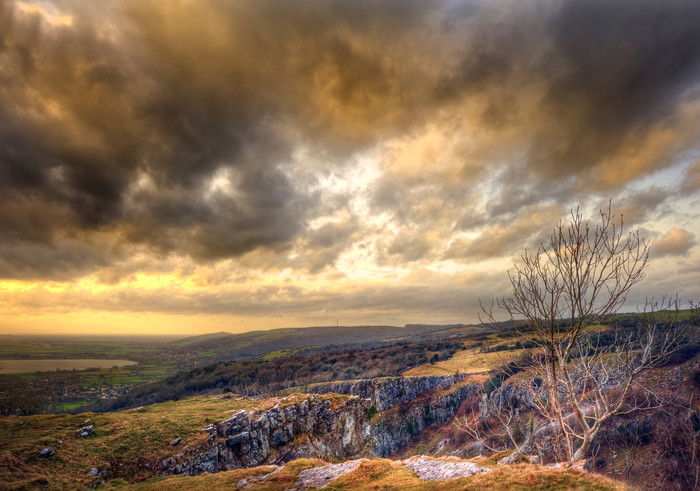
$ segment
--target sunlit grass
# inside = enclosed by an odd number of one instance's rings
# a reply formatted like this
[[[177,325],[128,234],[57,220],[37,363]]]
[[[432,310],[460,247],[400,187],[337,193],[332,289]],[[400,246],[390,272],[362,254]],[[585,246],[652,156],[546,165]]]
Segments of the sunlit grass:
[[[501,351],[489,353],[480,353],[479,349],[465,349],[455,353],[450,359],[436,362],[433,364],[427,363],[410,369],[402,373],[403,376],[419,376],[448,375],[457,373],[472,374],[481,373],[489,371],[512,360],[521,354],[523,350]]]
[[[353,471],[333,481],[323,489],[334,490],[435,490],[443,491],[462,490],[542,490],[581,489],[598,491],[630,489],[623,484],[602,476],[573,470],[548,469],[538,466],[524,464],[498,467],[494,467],[492,472],[459,479],[440,481],[427,481],[419,479],[415,473],[400,462],[387,459],[372,459],[364,462]],[[175,477],[151,479],[135,486],[138,490],[158,490],[163,489],[186,490],[195,490],[226,489],[235,487],[240,479],[250,479],[252,490],[276,490],[296,488],[295,482],[300,472],[304,469],[317,467],[328,464],[321,461],[312,459],[299,459],[286,465],[284,469],[267,479],[257,482],[251,478],[264,476],[271,471],[270,466],[221,472],[211,475],[207,474],[193,477]],[[453,459],[445,459],[452,462],[463,460]]]

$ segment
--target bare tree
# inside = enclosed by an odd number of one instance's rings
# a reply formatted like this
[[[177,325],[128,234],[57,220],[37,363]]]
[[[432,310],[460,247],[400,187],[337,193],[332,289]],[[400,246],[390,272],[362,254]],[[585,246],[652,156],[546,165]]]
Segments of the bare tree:
[[[649,242],[641,237],[638,230],[627,234],[623,232],[623,220],[616,221],[610,206],[600,212],[600,223],[592,229],[579,210],[572,211],[569,224],[560,222],[551,235],[549,242],[540,246],[534,253],[526,251],[509,276],[514,295],[496,300],[495,306],[508,315],[515,330],[531,348],[526,375],[513,382],[520,385],[532,405],[547,422],[539,431],[552,437],[559,456],[571,461],[583,458],[600,429],[611,417],[635,410],[657,407],[663,403],[658,396],[637,385],[640,375],[648,369],[660,364],[681,345],[684,332],[669,314],[678,312],[681,303],[677,297],[647,301],[644,318],[632,326],[601,327],[608,316],[617,312],[623,305],[631,288],[643,279],[649,253]],[[495,322],[493,305],[483,309],[489,320]]]
[[[484,448],[494,453],[511,446],[519,448],[519,444],[515,434],[517,430],[516,426],[519,422],[520,417],[517,398],[495,397],[490,399],[484,395],[478,405],[478,411],[472,411],[462,418],[457,418],[454,424],[460,430],[466,433],[472,439],[482,444]],[[497,422],[497,427],[493,427],[486,422],[484,416],[487,415]]]
[[[464,432],[473,440],[477,441],[486,449],[494,453],[511,447],[520,453],[536,453],[541,463],[544,454],[547,449],[543,442],[534,437],[541,428],[541,424],[531,415],[526,413],[521,413],[521,402],[518,397],[503,391],[494,391],[491,398],[484,393],[478,405],[478,411],[473,410],[460,418],[456,418],[454,425],[460,430]],[[522,408],[527,410],[527,406]]]

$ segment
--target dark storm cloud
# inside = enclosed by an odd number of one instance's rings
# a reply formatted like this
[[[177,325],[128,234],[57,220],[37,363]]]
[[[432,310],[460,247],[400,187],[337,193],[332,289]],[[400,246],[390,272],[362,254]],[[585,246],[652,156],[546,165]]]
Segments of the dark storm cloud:
[[[4,0],[0,4],[0,57],[0,170],[2,174],[2,223],[7,225],[7,237],[45,247],[48,257],[54,243],[62,236],[109,230],[161,252],[189,255],[201,260],[233,257],[260,247],[285,248],[301,233],[315,206],[313,194],[289,181],[296,149],[302,144],[333,160],[374,142],[382,134],[394,134],[407,124],[398,100],[416,95],[406,76],[423,68],[414,64],[403,68],[390,54],[422,22],[426,7],[419,2],[325,2],[312,5],[287,2],[207,2],[203,3],[127,2],[86,7],[80,3],[43,4],[46,10]],[[204,198],[208,181],[222,169],[234,169],[236,180],[231,194]],[[17,220],[6,205],[22,203],[45,209],[48,217],[44,224]],[[154,184],[147,190],[132,189],[144,175]],[[37,262],[36,269],[50,274],[52,270]]]
[[[548,21],[553,46],[552,55],[541,68],[551,75],[544,107],[551,112],[552,126],[549,131],[543,130],[530,155],[533,167],[545,174],[560,175],[579,172],[604,162],[613,163],[620,152],[648,137],[650,129],[661,122],[669,122],[686,95],[685,90],[697,84],[700,65],[700,4],[694,1],[672,0],[668,2],[632,1],[576,0],[562,3],[560,10]],[[562,135],[564,139],[553,146],[552,139]]]
[[[433,90],[437,103],[458,106],[468,117],[464,127],[444,130],[456,135],[461,130],[476,147],[518,144],[506,158],[482,161],[481,167],[496,174],[496,194],[487,206],[488,220],[507,217],[520,208],[551,200],[583,203],[591,192],[611,197],[635,179],[681,161],[684,151],[697,145],[698,119],[683,112],[698,97],[700,68],[700,2],[677,0],[671,2],[575,0],[562,2],[470,2],[466,20],[452,19],[467,33],[454,44],[459,46],[459,60],[440,67],[441,78]],[[378,209],[395,208],[398,220],[406,220],[406,205],[391,197],[405,195],[412,182],[398,175],[387,176],[377,188],[374,204]],[[478,166],[463,174],[465,199],[484,173]],[[502,134],[502,140],[483,142],[485,134]],[[424,166],[429,169],[432,163],[427,159]]]
[[[306,230],[310,221],[329,209],[315,179],[333,166],[352,165],[349,157],[390,139],[411,138],[431,124],[458,141],[468,130],[476,144],[496,149],[505,137],[524,142],[520,148],[491,160],[464,143],[450,154],[460,172],[417,179],[398,168],[386,171],[373,186],[372,210],[393,213],[399,226],[466,229],[567,194],[578,186],[617,186],[673,161],[662,147],[657,160],[641,162],[635,150],[661,126],[668,133],[681,132],[680,108],[696,85],[700,55],[700,4],[691,1],[449,2],[366,1],[142,2],[32,4],[0,0],[0,220],[3,261],[0,275],[16,277],[68,276],[114,263],[132,243],[164,255],[188,256],[202,262],[241,256],[262,249],[285,254],[296,245],[305,246],[310,257],[298,262],[317,272],[337,259],[363,226],[357,222],[332,230]],[[460,205],[483,177],[504,166],[496,182],[502,196],[482,211],[466,217]],[[388,253],[413,260],[435,251],[425,240],[408,247],[396,241],[388,245]],[[122,247],[102,247],[100,234],[109,234]],[[434,196],[450,201],[439,218]],[[616,174],[608,171],[623,157],[629,160]],[[318,157],[312,162],[300,157],[304,152]],[[469,256],[482,257],[474,243]]]

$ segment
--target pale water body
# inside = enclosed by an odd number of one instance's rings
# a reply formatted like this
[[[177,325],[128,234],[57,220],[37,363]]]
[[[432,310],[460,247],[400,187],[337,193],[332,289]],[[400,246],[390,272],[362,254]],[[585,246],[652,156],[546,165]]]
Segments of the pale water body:
[[[0,374],[9,374],[32,373],[38,371],[73,370],[81,370],[89,368],[110,368],[114,366],[122,367],[122,366],[138,364],[137,362],[129,360],[95,359],[53,359],[31,360],[0,360]]]

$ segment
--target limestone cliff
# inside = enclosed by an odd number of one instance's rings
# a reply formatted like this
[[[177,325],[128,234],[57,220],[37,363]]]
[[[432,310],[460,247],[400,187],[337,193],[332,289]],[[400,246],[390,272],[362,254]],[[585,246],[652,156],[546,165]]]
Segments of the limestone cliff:
[[[307,388],[306,391],[319,394],[334,392],[340,394],[354,395],[370,400],[377,411],[384,411],[400,404],[409,402],[415,399],[425,392],[441,388],[449,387],[464,379],[466,375],[446,375],[444,376],[412,377],[387,377],[316,384]]]
[[[463,400],[482,391],[482,384],[466,384],[465,375],[448,375],[446,376],[412,377],[391,377],[341,382],[334,382],[315,385],[310,390],[317,393],[335,392],[341,394],[357,395],[371,401],[372,412],[377,411],[370,421],[370,434],[372,438],[372,455],[383,457],[399,451],[428,427],[447,423],[455,414]]]
[[[266,463],[279,463],[298,458],[317,458],[328,460],[366,454],[370,431],[368,417],[369,401],[356,397],[339,401],[323,396],[312,395],[300,402],[284,405],[284,400],[271,409],[264,411],[239,411],[232,417],[201,430],[209,434],[205,443],[163,462],[163,474],[175,474],[194,475],[254,466]]]
[[[298,458],[317,458],[329,461],[362,456],[386,456],[400,450],[429,426],[448,423],[465,399],[481,392],[481,384],[470,384],[461,376],[436,376],[432,377],[396,377],[323,384],[312,388],[319,395],[310,395],[298,402],[290,403],[283,398],[278,405],[265,411],[239,411],[233,417],[204,429],[208,436],[206,442],[162,463],[162,473],[193,475],[254,466],[271,463],[277,464]]]
[[[452,387],[430,391],[411,401],[400,405],[392,409],[378,414],[372,419],[370,432],[373,439],[373,455],[385,457],[402,449],[413,439],[418,437],[421,432],[430,426],[447,424],[454,416],[464,400],[481,392],[481,384],[470,384],[460,383]]]

